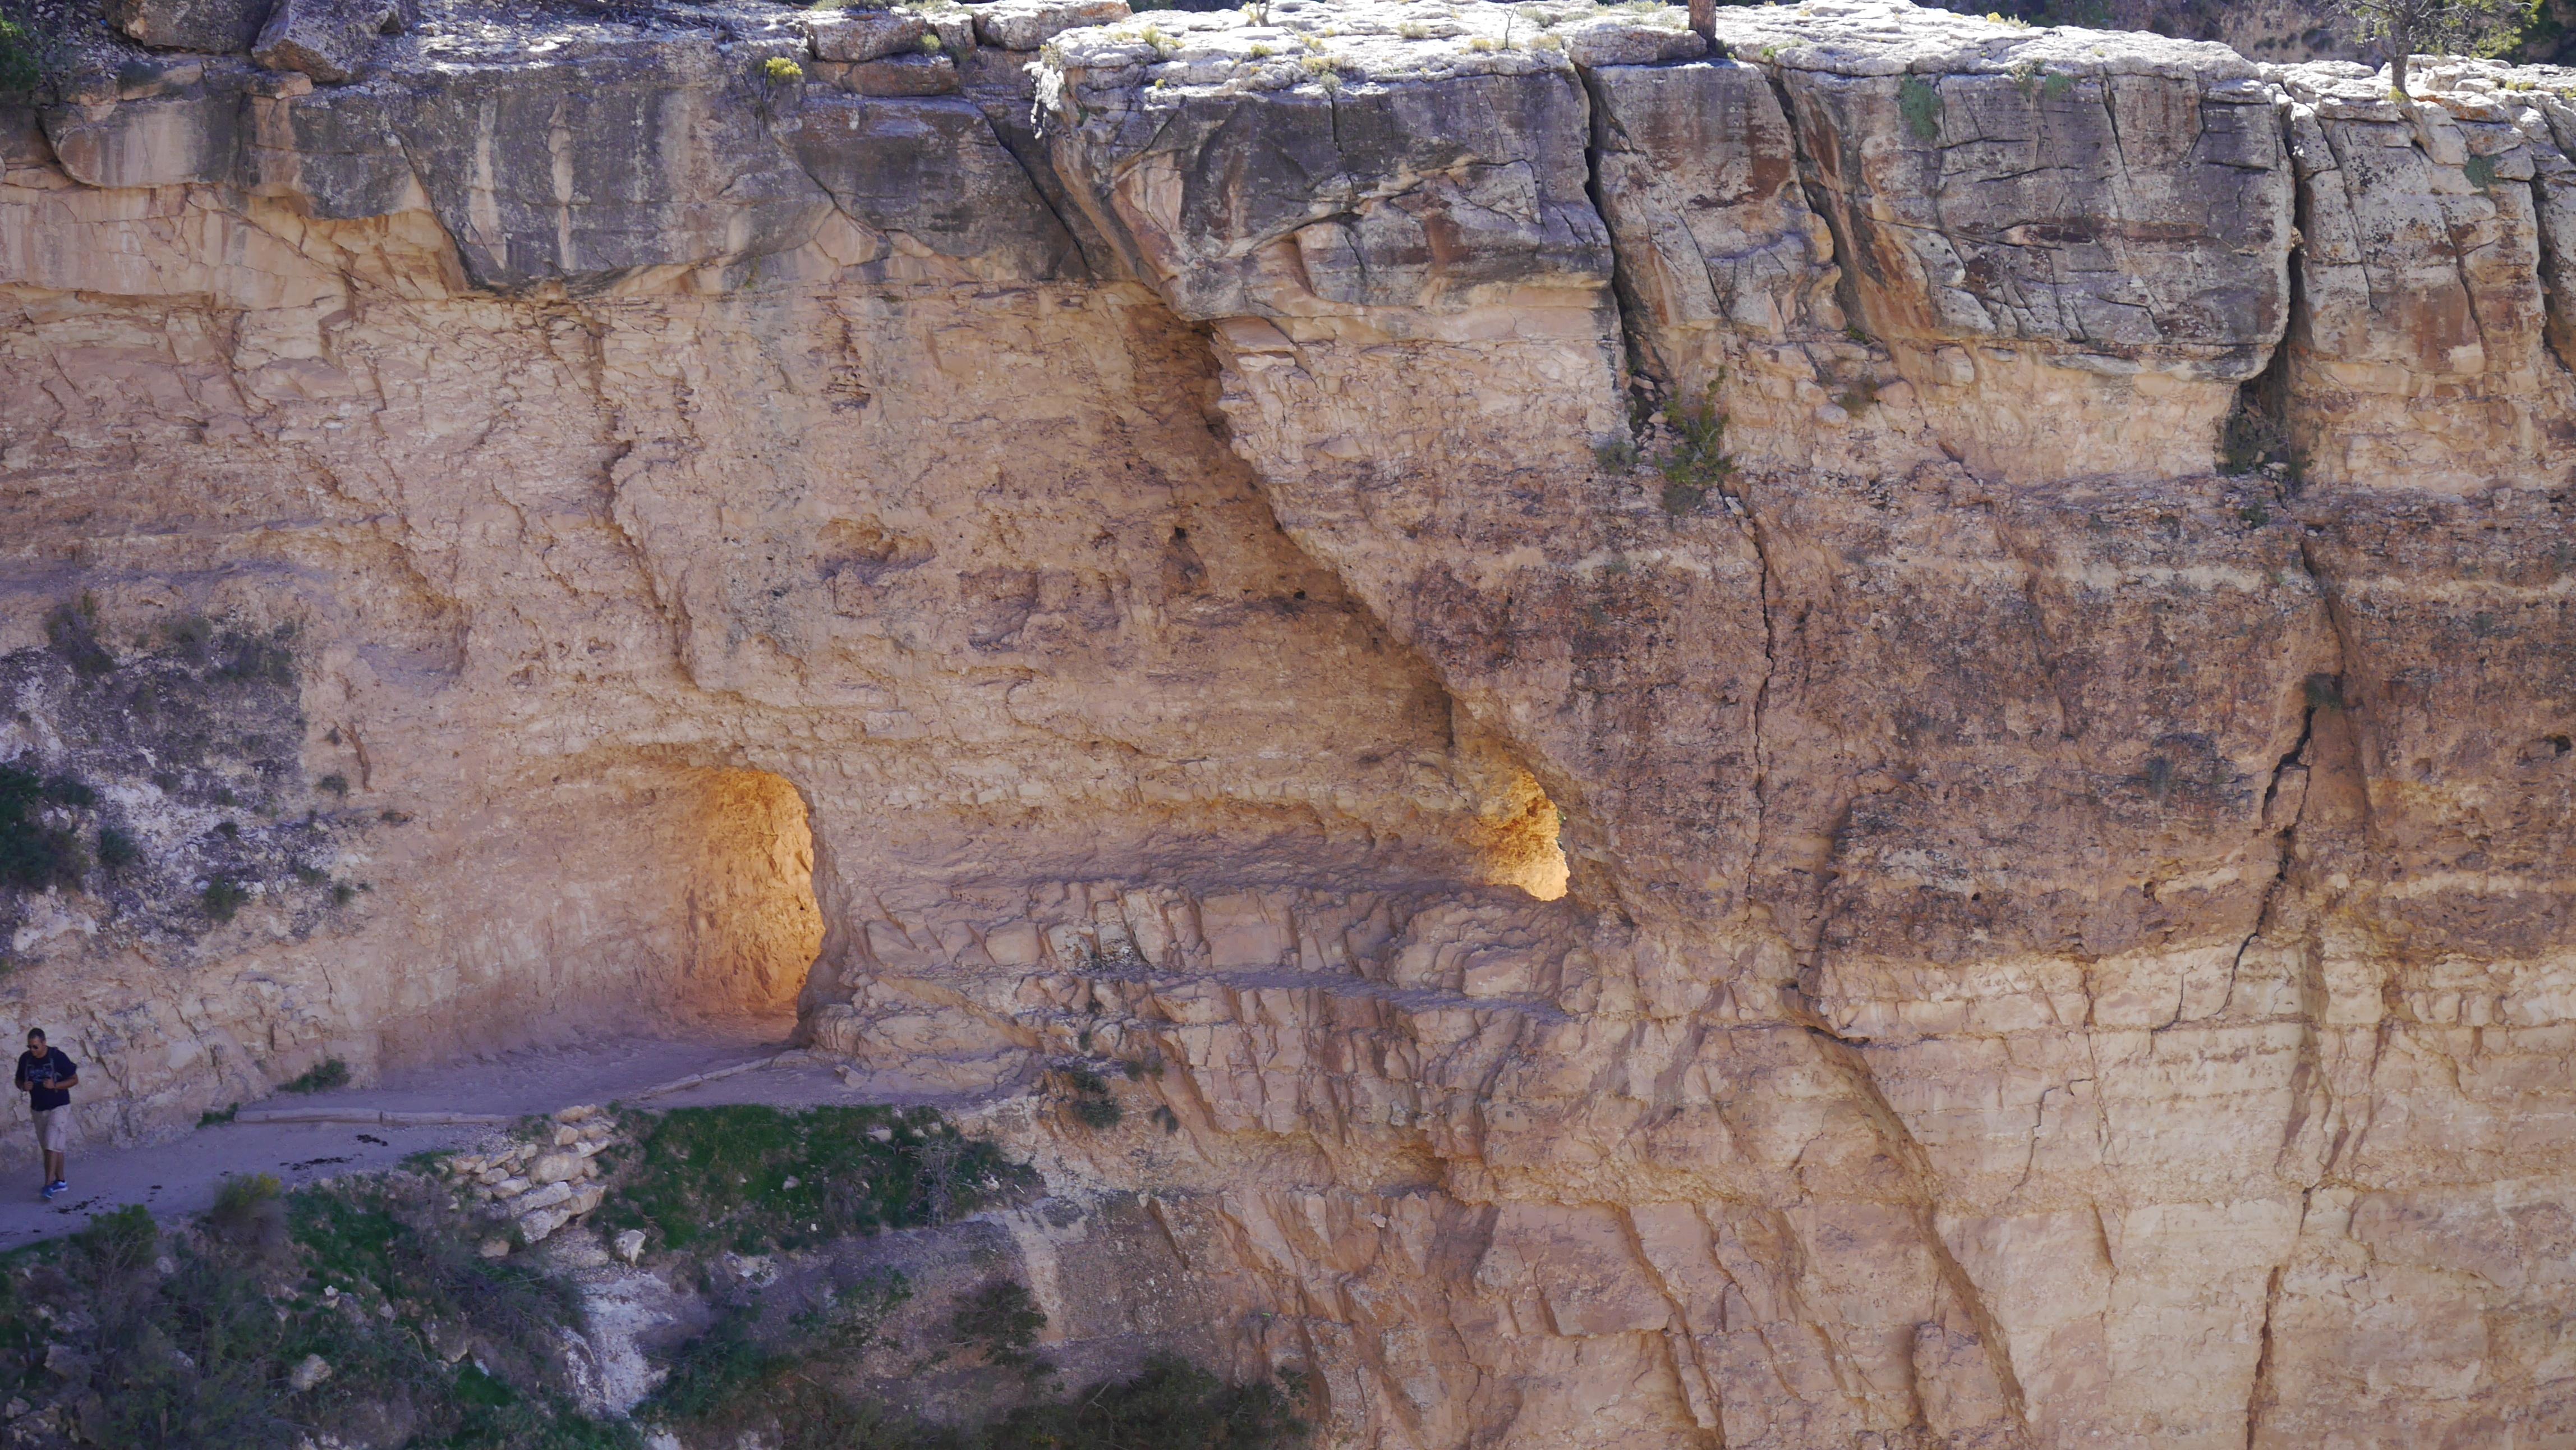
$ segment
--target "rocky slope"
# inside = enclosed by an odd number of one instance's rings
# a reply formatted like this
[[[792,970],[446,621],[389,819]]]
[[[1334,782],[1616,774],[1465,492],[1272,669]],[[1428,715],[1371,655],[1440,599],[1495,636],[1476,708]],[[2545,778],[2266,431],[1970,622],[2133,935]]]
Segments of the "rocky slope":
[[[312,49],[94,59],[36,108],[0,109],[0,413],[9,751],[36,777],[83,782],[40,820],[141,836],[151,892],[103,865],[13,899],[20,1012],[78,1032],[128,1134],[149,1134],[332,1052],[369,1064],[608,1019],[797,1003],[815,1044],[1004,1102],[991,1118],[1067,1192],[1141,1192],[1188,1270],[1241,1313],[1200,1355],[1311,1373],[1331,1443],[1357,1446],[2540,1445],[2576,1417],[2569,847],[2576,75],[2448,62],[2400,102],[2357,66],[2263,67],[2215,45],[2018,26],[1864,0],[1722,10],[1714,48],[1664,8],[1273,2],[1263,14],[1121,16],[1114,2],[1007,1],[881,14],[674,5],[631,14],[440,7]],[[192,634],[281,642],[270,746],[137,716],[116,690],[244,690]],[[228,925],[188,909],[201,878],[243,893]]]

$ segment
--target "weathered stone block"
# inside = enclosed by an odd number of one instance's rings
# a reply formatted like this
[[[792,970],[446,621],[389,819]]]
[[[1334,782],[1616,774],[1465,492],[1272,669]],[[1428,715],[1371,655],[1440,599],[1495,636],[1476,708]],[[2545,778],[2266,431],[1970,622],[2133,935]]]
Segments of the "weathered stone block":
[[[236,175],[244,139],[242,95],[238,75],[189,86],[177,93],[105,107],[60,106],[43,111],[48,138],[66,173],[89,186],[127,188],[232,181]]]
[[[298,71],[327,86],[356,80],[382,36],[399,31],[403,18],[397,0],[280,0],[261,31],[253,49],[253,58],[271,69]]]
[[[238,55],[250,51],[276,0],[109,0],[106,17],[118,30],[149,47]]]
[[[1579,67],[1654,65],[1707,55],[1709,42],[1682,24],[1683,10],[1667,11],[1672,23],[1660,24],[1629,16],[1611,15],[1583,21],[1554,32],[1562,38],[1568,57]]]
[[[981,44],[1014,51],[1035,51],[1050,38],[1069,29],[1110,23],[1128,17],[1131,9],[1124,0],[998,0],[994,4],[978,7],[975,13],[975,31]]]
[[[994,275],[1042,279],[1084,275],[1080,254],[1017,160],[999,144],[979,107],[961,99],[872,100],[818,93],[802,108],[786,138],[808,174],[823,185],[843,212],[871,229],[903,233],[946,257],[971,258]]]
[[[848,63],[863,62],[916,49],[930,26],[918,12],[904,10],[813,12],[798,17],[808,35],[814,56],[823,60]]]
[[[904,97],[956,93],[960,88],[958,69],[948,56],[917,53],[870,61],[853,66],[844,79],[843,87],[853,94],[878,97]]]

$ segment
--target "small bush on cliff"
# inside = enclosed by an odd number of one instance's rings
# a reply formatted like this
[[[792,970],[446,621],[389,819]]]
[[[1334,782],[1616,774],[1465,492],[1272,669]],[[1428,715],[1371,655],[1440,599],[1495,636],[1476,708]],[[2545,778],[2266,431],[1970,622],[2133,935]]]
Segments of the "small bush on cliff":
[[[2220,472],[2229,476],[2244,476],[2262,472],[2276,465],[2284,467],[2290,480],[2296,482],[2300,473],[2298,457],[2285,427],[2271,413],[2242,394],[2222,424],[2219,454]]]
[[[999,1278],[960,1298],[951,1316],[951,1327],[962,1344],[979,1352],[989,1363],[1035,1375],[1046,1371],[1045,1363],[1032,1351],[1048,1319],[1024,1284]]]
[[[98,839],[98,858],[101,864],[112,870],[121,870],[140,862],[142,858],[142,849],[136,837],[130,832],[118,826],[109,825],[101,828]]]
[[[1676,437],[1673,445],[1656,464],[1665,481],[1660,500],[1666,512],[1677,515],[1694,512],[1702,506],[1708,493],[1722,486],[1735,471],[1735,460],[1722,449],[1728,420],[1717,404],[1720,380],[1711,380],[1698,403],[1672,408],[1668,421]]]
[[[42,78],[43,70],[40,47],[36,37],[25,25],[0,17],[0,96],[33,92]]]
[[[1056,1075],[1057,1094],[1074,1120],[1087,1129],[1102,1131],[1116,1127],[1123,1119],[1123,1109],[1113,1095],[1109,1084],[1102,1076],[1086,1067],[1077,1064],[1059,1069]]]
[[[76,835],[67,827],[48,823],[42,814],[48,804],[58,803],[57,796],[36,773],[10,766],[0,766],[0,885],[38,892],[55,886],[76,887],[89,864]]]
[[[83,678],[95,678],[114,672],[117,662],[96,637],[96,604],[86,596],[77,603],[58,606],[47,617],[48,644]]]
[[[208,918],[217,923],[228,923],[234,919],[240,907],[249,901],[249,891],[236,881],[225,877],[216,877],[201,891],[199,899],[201,908]]]
[[[342,1088],[350,1082],[351,1074],[348,1065],[340,1059],[333,1056],[280,1086],[282,1091],[300,1094],[308,1094]]]

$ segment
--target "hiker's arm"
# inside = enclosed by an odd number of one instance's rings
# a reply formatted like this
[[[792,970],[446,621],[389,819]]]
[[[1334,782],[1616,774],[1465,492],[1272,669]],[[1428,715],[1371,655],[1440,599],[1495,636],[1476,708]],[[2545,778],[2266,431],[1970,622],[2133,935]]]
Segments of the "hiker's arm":
[[[70,1074],[57,1080],[54,1086],[59,1089],[66,1089],[77,1086],[79,1081],[77,1069]]]

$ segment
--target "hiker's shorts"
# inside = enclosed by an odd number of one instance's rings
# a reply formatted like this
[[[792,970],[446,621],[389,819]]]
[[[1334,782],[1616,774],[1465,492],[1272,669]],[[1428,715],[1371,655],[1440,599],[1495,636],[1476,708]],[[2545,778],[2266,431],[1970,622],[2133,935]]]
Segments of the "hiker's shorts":
[[[38,1111],[32,1114],[39,1151],[52,1152],[66,1151],[73,1137],[72,1109],[68,1106],[55,1109]]]

